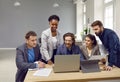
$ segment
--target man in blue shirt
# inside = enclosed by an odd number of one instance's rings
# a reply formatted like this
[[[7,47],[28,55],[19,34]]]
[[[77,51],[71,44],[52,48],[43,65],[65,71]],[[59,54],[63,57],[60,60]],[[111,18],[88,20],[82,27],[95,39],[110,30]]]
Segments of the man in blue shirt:
[[[64,43],[58,47],[57,52],[56,54],[59,55],[66,55],[79,54],[81,58],[79,59],[83,60],[84,59],[82,54],[78,45],[75,45],[75,37],[73,33],[66,33],[66,35],[65,33],[63,37]]]
[[[17,48],[16,51],[16,62],[17,70],[15,82],[24,82],[25,77],[27,73],[28,69],[41,68],[45,67],[45,65],[41,60],[41,56],[39,47],[37,43],[37,34],[35,32],[31,31],[29,31],[26,35],[25,37],[26,41],[27,42]]]
[[[113,30],[105,28],[104,27],[101,21],[97,20],[98,21],[94,21],[91,25],[91,26],[95,33],[100,39],[102,42],[104,46],[108,51],[108,55],[109,53],[108,58],[108,66],[105,67],[105,70],[109,70],[107,71],[112,70],[113,65],[118,66],[116,67],[120,67],[120,41],[117,35]]]

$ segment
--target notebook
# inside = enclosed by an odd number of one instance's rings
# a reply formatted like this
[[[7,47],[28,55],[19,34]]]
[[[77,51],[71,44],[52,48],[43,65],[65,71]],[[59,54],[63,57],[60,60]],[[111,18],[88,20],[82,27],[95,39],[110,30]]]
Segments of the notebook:
[[[101,71],[98,63],[99,63],[99,60],[83,60],[85,61],[80,61],[81,69],[82,72],[85,73],[96,72],[100,72]]]
[[[74,54],[70,55],[55,55],[54,65],[53,70],[55,73],[64,72],[78,72],[80,68],[80,55],[78,54]]]

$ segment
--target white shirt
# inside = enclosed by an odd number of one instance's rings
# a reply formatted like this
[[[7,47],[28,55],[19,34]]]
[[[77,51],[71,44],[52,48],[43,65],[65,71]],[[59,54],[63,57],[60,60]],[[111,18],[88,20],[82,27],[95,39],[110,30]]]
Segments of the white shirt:
[[[57,49],[56,44],[57,46],[57,40],[56,36],[54,37],[52,37],[53,49]]]

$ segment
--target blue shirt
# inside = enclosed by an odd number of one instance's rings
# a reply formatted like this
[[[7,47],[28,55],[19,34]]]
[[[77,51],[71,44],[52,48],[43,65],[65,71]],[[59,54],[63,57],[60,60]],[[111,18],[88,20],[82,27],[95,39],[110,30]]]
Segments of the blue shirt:
[[[67,54],[73,54],[72,49],[67,49]]]
[[[34,49],[32,48],[33,49],[28,49],[28,61],[29,63],[33,63],[35,59]]]

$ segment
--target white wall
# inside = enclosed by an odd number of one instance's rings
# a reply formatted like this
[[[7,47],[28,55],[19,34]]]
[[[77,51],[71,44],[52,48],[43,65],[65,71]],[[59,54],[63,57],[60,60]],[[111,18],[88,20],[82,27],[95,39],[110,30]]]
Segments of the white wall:
[[[25,42],[24,39],[25,34],[30,30],[31,30],[35,31],[38,35],[39,38],[41,36],[41,32],[46,29],[49,28],[48,17],[53,14],[55,14],[59,15],[60,19],[59,26],[60,31],[61,29],[62,34],[66,33],[67,32],[71,32],[75,33],[76,29],[76,17],[75,19],[76,14],[75,3],[74,5],[72,0],[57,0],[57,2],[59,5],[60,6],[56,8],[52,7],[56,0],[17,0],[21,2],[21,6],[16,7],[15,8],[14,3],[16,0],[0,0],[0,48],[15,48]]]

